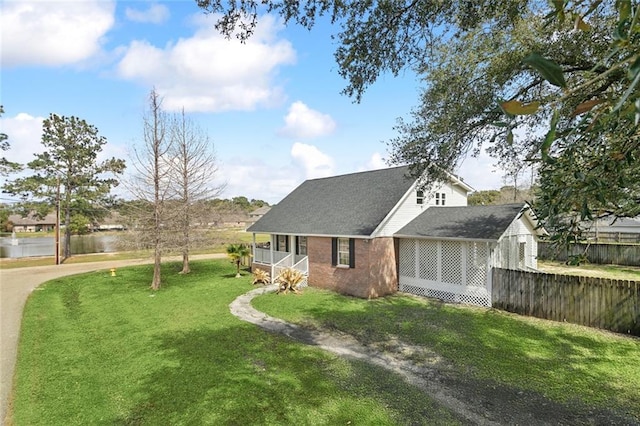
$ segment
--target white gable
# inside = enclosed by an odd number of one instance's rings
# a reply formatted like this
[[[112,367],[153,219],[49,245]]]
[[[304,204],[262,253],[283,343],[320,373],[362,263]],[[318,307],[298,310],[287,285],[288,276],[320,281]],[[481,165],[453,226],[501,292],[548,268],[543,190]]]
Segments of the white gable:
[[[415,182],[399,202],[373,233],[371,237],[387,237],[392,236],[428,208],[432,206],[467,206],[467,190],[459,185],[447,181],[430,192],[424,192],[421,204],[418,200],[418,193]]]

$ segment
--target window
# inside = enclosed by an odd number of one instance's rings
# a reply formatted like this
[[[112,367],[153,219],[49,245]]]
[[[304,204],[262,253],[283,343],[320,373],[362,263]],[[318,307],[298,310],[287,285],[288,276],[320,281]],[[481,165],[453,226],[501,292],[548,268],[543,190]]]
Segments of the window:
[[[335,266],[355,268],[355,240],[350,238],[332,238],[332,265]]]
[[[526,255],[525,242],[520,242],[518,246],[518,250],[519,266],[521,268],[525,268],[526,266]]]
[[[276,238],[276,251],[284,252],[288,252],[288,236],[284,235],[277,235]]]
[[[435,196],[435,204],[444,206],[445,204],[445,200],[446,194],[444,193],[436,193]]]
[[[338,238],[338,256],[337,261],[338,259],[337,266],[349,266],[349,253],[350,255],[349,246],[349,239],[345,238]]]
[[[297,237],[296,238],[296,254],[301,255],[307,255],[307,237],[305,236],[299,236]]]
[[[416,194],[416,203],[419,204],[419,205],[424,203],[424,192],[422,191],[417,191]]]

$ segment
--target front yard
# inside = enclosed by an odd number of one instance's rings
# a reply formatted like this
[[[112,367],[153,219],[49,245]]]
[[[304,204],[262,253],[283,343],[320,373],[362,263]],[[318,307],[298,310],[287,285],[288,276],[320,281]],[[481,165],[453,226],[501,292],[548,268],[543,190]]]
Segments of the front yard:
[[[249,275],[236,280],[233,265],[224,260],[193,262],[191,275],[178,275],[178,263],[164,265],[164,285],[158,293],[148,290],[152,266],[119,269],[116,278],[104,271],[51,281],[33,293],[25,309],[13,401],[14,425],[124,424],[353,424],[464,424],[454,412],[428,398],[419,388],[408,385],[399,377],[360,361],[349,361],[240,321],[229,313],[229,302],[252,288]],[[588,406],[596,412],[610,409],[640,421],[640,340],[582,327],[527,318],[492,310],[449,305],[408,296],[395,296],[372,301],[351,298],[307,288],[301,295],[264,295],[254,300],[254,306],[274,316],[313,327],[351,334],[361,342],[384,351],[397,352],[419,364],[498,389],[506,386],[525,393],[538,393],[562,404]]]

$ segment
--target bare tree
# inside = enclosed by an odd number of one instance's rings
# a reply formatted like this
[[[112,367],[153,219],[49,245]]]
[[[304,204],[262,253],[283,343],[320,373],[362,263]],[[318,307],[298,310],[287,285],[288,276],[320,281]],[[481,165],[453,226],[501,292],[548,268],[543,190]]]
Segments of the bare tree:
[[[154,271],[151,286],[152,290],[158,290],[161,285],[161,261],[165,240],[163,231],[165,208],[170,192],[170,179],[172,170],[167,160],[167,156],[171,148],[171,138],[169,137],[170,119],[161,107],[162,100],[154,88],[149,95],[149,108],[143,119],[143,142],[140,146],[133,149],[132,161],[135,172],[128,185],[130,191],[139,202],[140,207],[135,213],[138,227],[133,231],[144,240],[143,245],[152,246],[154,253]]]
[[[192,121],[186,117],[184,111],[172,121],[170,160],[172,191],[171,197],[173,201],[171,205],[174,210],[175,228],[180,234],[177,240],[182,254],[183,266],[180,273],[185,274],[190,273],[189,254],[191,249],[202,245],[206,240],[206,232],[191,232],[196,226],[205,227],[208,220],[202,215],[203,209],[203,201],[212,199],[220,195],[225,187],[224,183],[216,183],[216,177],[218,170],[214,147],[208,136]]]

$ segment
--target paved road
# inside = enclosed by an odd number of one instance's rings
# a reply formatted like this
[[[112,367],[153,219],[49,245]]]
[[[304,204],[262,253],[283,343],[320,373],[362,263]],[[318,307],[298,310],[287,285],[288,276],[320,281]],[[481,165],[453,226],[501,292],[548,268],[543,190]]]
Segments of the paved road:
[[[0,409],[0,418],[4,425],[8,412],[8,407],[16,360],[18,342],[23,309],[29,294],[37,287],[44,282],[64,276],[140,264],[150,263],[152,259],[137,259],[73,264],[69,264],[0,270]],[[223,254],[190,256],[192,260],[221,257],[226,256]],[[170,260],[169,257],[162,260]]]

